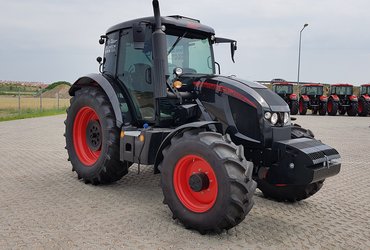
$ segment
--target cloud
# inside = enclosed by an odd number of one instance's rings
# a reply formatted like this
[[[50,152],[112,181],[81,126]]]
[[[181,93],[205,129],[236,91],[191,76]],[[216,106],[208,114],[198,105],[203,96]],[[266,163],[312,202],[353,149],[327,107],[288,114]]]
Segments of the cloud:
[[[179,14],[199,19],[204,23],[215,28],[218,36],[238,39],[237,64],[231,64],[229,48],[216,47],[218,61],[222,63],[222,69],[225,74],[236,74],[240,77],[255,80],[269,80],[277,77],[295,81],[297,73],[298,46],[299,32],[305,22],[310,24],[302,34],[302,62],[301,81],[336,82],[351,82],[357,84],[370,81],[368,76],[370,43],[370,35],[367,31],[370,18],[367,12],[370,8],[370,2],[363,0],[348,1],[336,0],[323,0],[319,1],[305,0],[275,0],[267,1],[259,0],[211,1],[207,0],[201,1],[192,0],[186,1],[160,0],[162,15]],[[102,54],[103,47],[98,44],[98,38],[111,26],[117,23],[139,17],[152,15],[151,0],[124,1],[118,0],[101,2],[96,0],[63,1],[49,0],[15,0],[2,2],[3,13],[0,17],[0,53],[2,57],[0,64],[0,78],[12,80],[46,81],[64,80],[73,81],[83,74],[97,71],[96,57]]]

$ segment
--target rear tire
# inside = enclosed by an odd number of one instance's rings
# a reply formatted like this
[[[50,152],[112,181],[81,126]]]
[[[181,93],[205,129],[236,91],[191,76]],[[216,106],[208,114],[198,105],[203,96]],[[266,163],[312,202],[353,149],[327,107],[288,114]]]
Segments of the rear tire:
[[[369,102],[368,102],[362,97],[359,98],[358,107],[358,115],[361,116],[367,116],[369,112]]]
[[[327,111],[327,104],[326,102],[322,102],[320,106],[319,113],[320,116],[322,116],[326,115]]]
[[[161,182],[164,198],[164,203],[168,205],[173,214],[173,218],[179,220],[187,229],[194,229],[198,231],[202,234],[209,232],[220,232],[224,229],[229,229],[240,223],[245,217],[251,209],[253,205],[253,195],[255,191],[256,183],[252,179],[253,164],[245,160],[242,146],[238,147],[232,143],[229,137],[213,132],[201,132],[198,130],[192,130],[176,136],[171,139],[171,143],[163,151],[164,158],[159,167],[161,174]],[[199,189],[194,190],[190,183],[193,176],[203,180],[201,185],[198,185]]]
[[[339,116],[340,115],[345,115],[346,111],[346,108],[342,106],[341,105],[338,109]]]
[[[306,115],[307,111],[307,102],[306,102],[302,99],[300,99],[299,104],[299,111],[300,115]]]
[[[299,105],[298,100],[291,100],[290,105],[291,103],[290,112],[291,110],[291,115],[297,115],[298,113],[298,109]]]
[[[122,163],[119,159],[119,129],[116,125],[116,122],[113,110],[108,98],[102,90],[92,87],[86,87],[76,91],[75,96],[71,98],[71,102],[70,106],[67,110],[66,129],[65,133],[66,141],[66,147],[72,166],[72,170],[77,172],[78,178],[83,180],[87,183],[91,183],[95,185],[110,183],[118,180],[128,173],[128,168],[131,164],[127,162]]]
[[[333,99],[329,99],[327,106],[327,109],[328,115],[333,116],[335,116],[337,114],[338,108],[338,102],[334,101]]]
[[[358,111],[358,102],[351,102],[349,107],[347,107],[347,112],[348,116],[356,116]]]

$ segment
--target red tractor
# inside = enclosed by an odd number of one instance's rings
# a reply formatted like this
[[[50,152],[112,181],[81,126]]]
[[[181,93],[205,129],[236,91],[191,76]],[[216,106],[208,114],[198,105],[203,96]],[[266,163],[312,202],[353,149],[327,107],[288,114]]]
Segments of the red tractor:
[[[329,115],[334,116],[339,112],[340,115],[344,115],[347,111],[348,116],[356,116],[358,107],[358,98],[354,95],[353,94],[353,85],[349,84],[336,84],[331,86],[330,91],[330,95],[327,106],[328,112]]]
[[[323,93],[323,85],[321,84],[306,84],[301,88],[300,92],[299,107],[299,112],[301,115],[305,115],[308,109],[312,110],[312,114],[326,115],[328,98]]]
[[[358,115],[361,116],[366,116],[369,114],[370,106],[370,84],[365,84],[360,86],[360,95],[358,98]]]
[[[289,83],[284,80],[281,79],[280,78],[278,82],[277,79],[274,79],[270,82],[274,85],[272,85],[272,90],[276,93],[282,98],[283,98],[285,102],[289,105],[291,115],[296,115],[298,112],[298,99],[297,95],[293,93],[293,84]]]

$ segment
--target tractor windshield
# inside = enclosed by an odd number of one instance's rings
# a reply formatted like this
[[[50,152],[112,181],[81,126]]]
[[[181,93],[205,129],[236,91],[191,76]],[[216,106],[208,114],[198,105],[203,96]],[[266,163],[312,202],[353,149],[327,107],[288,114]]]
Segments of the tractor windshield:
[[[370,94],[370,86],[365,87],[367,86],[362,86],[361,89],[361,95],[368,94]]]
[[[172,74],[174,68],[178,67],[182,68],[184,73],[213,74],[214,70],[213,64],[212,49],[208,38],[191,38],[186,32],[178,36],[172,35],[167,35],[168,61],[169,69],[169,73]]]
[[[352,95],[353,91],[353,88],[350,86],[336,86],[335,89],[335,93],[338,95]]]
[[[292,94],[293,92],[293,86],[291,85],[274,85],[274,91],[278,94]]]
[[[323,87],[321,86],[307,86],[306,89],[306,94],[309,95],[323,95]]]

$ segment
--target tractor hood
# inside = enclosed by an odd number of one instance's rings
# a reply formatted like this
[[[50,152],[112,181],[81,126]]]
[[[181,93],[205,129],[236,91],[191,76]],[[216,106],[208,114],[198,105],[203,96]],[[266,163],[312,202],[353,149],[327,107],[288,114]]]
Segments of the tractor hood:
[[[225,94],[231,96],[240,100],[246,103],[255,108],[260,107],[265,110],[270,110],[274,112],[289,112],[289,107],[283,99],[275,93],[263,85],[256,82],[249,81],[240,79],[235,77],[214,75],[202,75],[204,76],[187,75],[187,74],[180,77],[180,80],[188,85],[192,84],[196,89],[198,91],[201,93],[203,89],[210,89],[215,91],[217,95]]]

